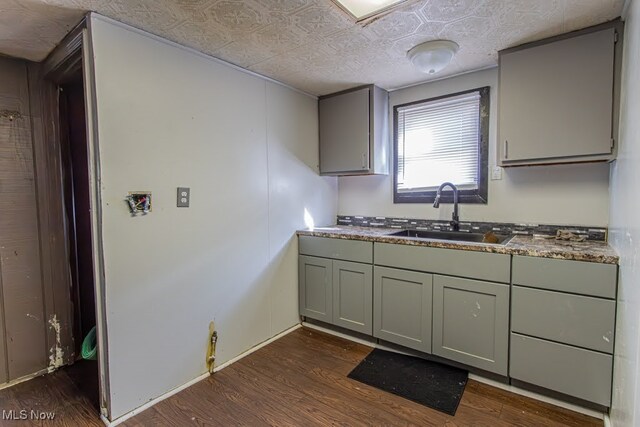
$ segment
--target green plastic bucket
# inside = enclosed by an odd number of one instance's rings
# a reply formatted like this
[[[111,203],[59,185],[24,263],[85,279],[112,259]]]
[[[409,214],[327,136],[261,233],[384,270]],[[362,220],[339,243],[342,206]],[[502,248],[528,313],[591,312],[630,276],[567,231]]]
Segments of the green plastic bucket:
[[[83,341],[81,349],[82,358],[88,360],[96,360],[97,356],[96,331],[96,327],[94,326],[87,335]]]

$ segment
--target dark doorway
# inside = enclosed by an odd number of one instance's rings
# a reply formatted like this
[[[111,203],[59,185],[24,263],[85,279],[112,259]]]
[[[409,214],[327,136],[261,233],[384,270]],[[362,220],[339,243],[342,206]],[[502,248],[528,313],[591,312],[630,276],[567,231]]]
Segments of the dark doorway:
[[[83,360],[82,355],[82,344],[84,339],[96,325],[92,230],[91,225],[89,167],[87,137],[86,132],[85,95],[84,84],[80,71],[60,87],[59,100],[61,148],[63,174],[63,189],[70,254],[70,270],[72,282],[71,294],[73,306],[73,330],[76,359],[75,363],[67,368],[69,375],[79,388],[93,403],[99,410],[99,397],[98,366],[96,360]]]

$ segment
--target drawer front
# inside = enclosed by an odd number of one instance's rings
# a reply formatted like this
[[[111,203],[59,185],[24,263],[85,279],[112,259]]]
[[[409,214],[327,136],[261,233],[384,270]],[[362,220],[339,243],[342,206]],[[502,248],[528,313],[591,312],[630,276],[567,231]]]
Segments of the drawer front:
[[[511,341],[510,374],[512,378],[605,406],[610,407],[613,356],[534,338],[511,333]]]
[[[537,337],[608,353],[613,353],[613,348],[616,304],[614,300],[603,299],[514,286],[512,290],[512,331]]]
[[[617,265],[594,263],[578,261],[559,260],[522,256],[513,256],[513,284],[552,290],[562,291],[612,299],[616,299]]]
[[[481,252],[424,247],[397,244],[375,243],[374,252],[375,264],[399,268],[456,276],[473,278],[504,283],[509,283],[510,277],[510,255]]]
[[[373,259],[373,243],[354,240],[339,239],[307,236],[299,236],[299,254],[335,259],[372,264]]]

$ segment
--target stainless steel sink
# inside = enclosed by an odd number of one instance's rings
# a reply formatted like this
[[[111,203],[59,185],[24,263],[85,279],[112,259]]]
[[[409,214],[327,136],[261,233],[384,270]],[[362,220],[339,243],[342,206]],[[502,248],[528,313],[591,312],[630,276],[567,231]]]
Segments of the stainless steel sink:
[[[398,236],[419,238],[444,240],[468,242],[487,243],[491,243],[485,241],[484,234],[480,233],[445,231],[435,231],[413,230],[403,230],[389,235],[394,236]],[[494,234],[498,239],[498,241],[492,244],[502,245],[507,243],[512,236]]]

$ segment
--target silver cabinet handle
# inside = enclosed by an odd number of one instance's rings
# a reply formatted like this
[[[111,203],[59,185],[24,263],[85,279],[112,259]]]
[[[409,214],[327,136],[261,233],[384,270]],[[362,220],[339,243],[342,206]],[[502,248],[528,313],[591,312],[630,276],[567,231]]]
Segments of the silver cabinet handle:
[[[507,159],[508,157],[508,140],[505,140],[504,143],[504,158]]]
[[[367,155],[368,154],[364,153],[362,155],[362,169],[367,169]]]

